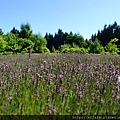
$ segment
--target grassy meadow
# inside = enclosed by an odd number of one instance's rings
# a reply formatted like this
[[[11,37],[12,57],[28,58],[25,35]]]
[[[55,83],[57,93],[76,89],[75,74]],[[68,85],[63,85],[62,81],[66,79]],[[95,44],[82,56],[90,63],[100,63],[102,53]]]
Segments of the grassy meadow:
[[[27,55],[1,55],[0,58],[0,114],[3,115],[120,115],[120,83],[118,79],[120,75],[120,55],[95,55],[72,53],[67,53],[65,54],[31,54],[31,58]]]

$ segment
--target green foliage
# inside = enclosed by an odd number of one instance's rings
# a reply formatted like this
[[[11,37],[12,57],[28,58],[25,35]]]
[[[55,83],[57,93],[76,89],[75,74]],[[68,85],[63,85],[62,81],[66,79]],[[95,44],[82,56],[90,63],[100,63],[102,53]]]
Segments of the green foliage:
[[[110,41],[111,39],[118,38],[119,40],[119,42],[118,40],[116,44],[118,45],[116,46],[120,45],[120,25],[118,25],[116,21],[114,23],[110,25],[109,23],[109,25],[105,25],[103,29],[103,30],[100,31],[99,29],[98,32],[99,33],[92,35],[91,39],[93,40],[91,41],[94,41],[96,37],[100,40],[101,44],[105,47]]]
[[[20,37],[23,38],[29,39],[31,37],[32,33],[31,27],[29,23],[25,23],[27,24],[21,24],[21,26]]]
[[[20,52],[23,54],[28,53],[28,49],[26,48],[25,48]]]
[[[35,34],[37,35],[32,35],[30,38],[30,39],[34,44],[33,50],[37,53],[41,52],[42,50],[41,49],[42,47],[46,47],[47,43],[46,39],[41,36],[40,34]]]
[[[65,41],[65,44],[69,44],[72,45],[74,43],[80,47],[84,47],[85,46],[85,42],[83,37],[79,34],[72,35],[74,34],[71,32],[70,31],[70,35],[69,33]]]
[[[3,35],[4,34],[1,28],[0,30],[0,35]]]
[[[81,48],[77,45],[74,43],[71,44],[73,45],[65,44],[60,46],[59,48],[60,52],[66,53],[69,52],[82,53],[88,53],[88,49],[81,47]]]
[[[78,33],[79,34],[73,34],[71,31],[69,34],[65,32],[65,33],[61,30],[63,29],[58,29],[58,32],[54,35],[49,33],[49,34],[46,33],[45,37],[43,37],[39,34],[33,34],[29,23],[23,24],[21,24],[21,28],[20,31],[18,30],[14,27],[13,28],[10,32],[11,33],[3,34],[2,29],[0,29],[0,50],[1,52],[8,51],[15,53],[19,52],[20,53],[27,53],[28,51],[28,47],[31,46],[32,48],[32,52],[35,53],[43,53],[45,52],[50,53],[48,52],[56,53],[57,51],[60,52],[70,52],[89,53],[102,54],[106,54],[110,53],[111,54],[115,54],[120,53],[118,46],[120,46],[120,26],[118,26],[116,22],[112,25],[109,25],[108,28],[106,24],[104,27],[104,30],[99,31],[99,29],[97,34],[92,35],[91,40],[84,40],[83,36]]]
[[[5,49],[7,45],[7,44],[6,40],[5,42],[2,36],[0,36],[0,52],[3,52]]]
[[[14,53],[10,51],[5,51],[1,54],[4,55],[12,55]]]
[[[18,45],[19,42],[16,40],[18,40],[17,36],[14,35],[16,34],[11,33],[7,33],[9,34],[6,34],[4,38],[7,43],[6,50],[9,51],[17,52],[18,51],[21,49],[21,46]]]
[[[19,30],[17,30],[14,26],[13,29],[9,32],[14,34],[18,37],[20,34]]]
[[[84,53],[88,53],[88,50],[82,47],[83,48],[69,48],[69,52],[81,53],[86,54]]]
[[[55,47],[53,45],[52,48],[52,53],[56,53]]]
[[[99,40],[98,39],[97,37],[93,43],[90,39],[90,41],[89,44],[90,42],[89,49],[89,53],[102,54],[105,52],[104,49],[105,48],[101,45]]]
[[[54,49],[58,49],[59,46],[64,44],[65,39],[66,41],[67,34],[62,31],[62,29],[58,29],[58,33],[55,33],[53,40],[53,44],[52,45],[56,48]]]
[[[119,49],[119,47],[118,49],[116,44],[115,43],[119,40],[116,38],[112,39],[111,40],[105,47],[106,52],[108,52],[112,54],[117,54],[119,51],[120,53]]]
[[[49,49],[46,47],[41,47],[40,51],[38,52],[43,53],[50,53]]]
[[[59,46],[59,50],[60,50],[60,52],[64,52],[65,51],[65,49],[67,50],[68,49],[70,48],[70,45],[69,44],[64,44],[64,45]],[[67,48],[67,49],[66,49]]]

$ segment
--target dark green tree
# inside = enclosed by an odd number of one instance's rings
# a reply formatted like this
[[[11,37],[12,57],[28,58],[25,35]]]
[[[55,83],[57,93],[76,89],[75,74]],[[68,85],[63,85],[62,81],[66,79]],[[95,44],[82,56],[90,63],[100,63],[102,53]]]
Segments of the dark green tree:
[[[17,30],[14,26],[13,29],[9,32],[15,34],[17,36],[21,35],[20,34],[19,30]]]
[[[95,41],[96,36],[100,41],[101,43],[104,47],[110,42],[110,40],[115,38],[119,39],[116,43],[118,47],[120,44],[120,26],[116,24],[118,23],[116,22],[114,22],[111,26],[110,23],[107,27],[106,23],[103,29],[104,30],[99,31],[99,29],[97,35],[96,34],[92,35],[91,39],[93,40],[91,41]]]
[[[65,44],[69,44],[72,45],[73,43],[79,46],[79,47],[83,47],[87,45],[86,44],[82,35],[78,34],[74,34],[74,36],[72,32],[70,32],[70,35],[69,33],[65,41]]]
[[[0,30],[0,35],[3,35],[4,33],[1,28]]]
[[[20,37],[23,38],[29,39],[31,37],[32,33],[31,27],[29,23],[25,24],[22,24],[21,27],[20,33]]]
[[[58,33],[55,33],[54,40],[55,41],[54,44],[55,49],[58,49],[59,46],[64,44],[64,43],[66,39],[68,34],[63,32],[62,29],[58,29]]]
[[[49,33],[49,35],[47,32],[44,38],[47,40],[47,47],[50,51],[51,53],[52,51],[52,46],[56,45],[55,44],[54,38],[52,34]]]

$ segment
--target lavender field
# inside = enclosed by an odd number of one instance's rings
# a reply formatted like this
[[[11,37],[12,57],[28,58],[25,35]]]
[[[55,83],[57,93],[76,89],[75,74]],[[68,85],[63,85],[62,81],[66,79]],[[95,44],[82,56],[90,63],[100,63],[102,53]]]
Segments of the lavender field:
[[[92,55],[73,53],[68,53],[64,54],[40,54],[38,55],[32,54],[30,60],[28,55],[22,55],[0,56],[0,114],[3,115],[36,115],[67,115],[113,115],[120,114],[120,84],[118,78],[120,75],[120,56],[114,55]]]

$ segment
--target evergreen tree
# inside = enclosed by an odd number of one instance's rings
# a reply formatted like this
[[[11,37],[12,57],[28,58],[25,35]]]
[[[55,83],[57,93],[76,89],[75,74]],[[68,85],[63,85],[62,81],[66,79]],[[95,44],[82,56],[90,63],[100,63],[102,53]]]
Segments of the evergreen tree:
[[[17,30],[14,26],[13,28],[10,32],[16,35],[17,36],[21,35],[20,34],[19,30]]]
[[[52,46],[56,45],[55,44],[55,42],[52,34],[49,33],[49,36],[48,34],[47,32],[44,38],[47,40],[47,47],[52,53]]]
[[[31,27],[29,23],[25,24],[22,24],[21,27],[20,33],[20,37],[23,38],[29,39],[32,34],[32,32]]]
[[[105,23],[104,29],[100,31],[98,30],[97,36],[96,34],[95,34],[91,36],[92,41],[95,41],[96,36],[100,41],[101,43],[104,47],[110,42],[111,39],[118,38],[119,40],[117,42],[117,46],[119,46],[120,44],[120,26],[116,24],[118,23],[116,22],[115,21],[112,25],[108,25],[108,27]]]
[[[3,35],[4,33],[1,28],[0,30],[0,35]]]

